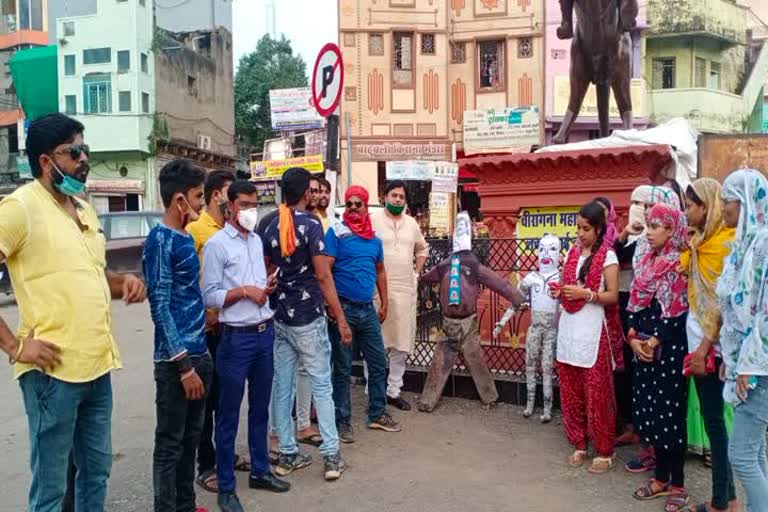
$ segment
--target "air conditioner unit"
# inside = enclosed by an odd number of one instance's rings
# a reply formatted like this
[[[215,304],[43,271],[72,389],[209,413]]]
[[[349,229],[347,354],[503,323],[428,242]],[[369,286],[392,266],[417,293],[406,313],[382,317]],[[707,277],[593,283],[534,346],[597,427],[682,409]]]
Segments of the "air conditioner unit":
[[[210,151],[212,147],[211,144],[211,137],[206,135],[198,135],[197,140],[197,145],[199,149]]]

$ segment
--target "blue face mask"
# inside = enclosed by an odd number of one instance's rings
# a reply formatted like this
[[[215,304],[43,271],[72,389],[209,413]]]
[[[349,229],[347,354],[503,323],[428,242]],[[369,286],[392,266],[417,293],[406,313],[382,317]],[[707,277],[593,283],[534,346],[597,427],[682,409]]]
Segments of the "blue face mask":
[[[86,184],[69,175],[64,175],[52,159],[51,162],[54,168],[62,178],[60,182],[54,181],[54,187],[62,194],[73,197],[81,194],[85,191]]]

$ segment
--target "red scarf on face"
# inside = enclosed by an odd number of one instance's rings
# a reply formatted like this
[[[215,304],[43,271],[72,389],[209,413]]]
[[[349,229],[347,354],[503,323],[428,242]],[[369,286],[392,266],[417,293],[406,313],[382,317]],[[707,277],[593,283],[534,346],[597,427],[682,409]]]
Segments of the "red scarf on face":
[[[363,210],[353,213],[345,209],[343,216],[344,224],[356,235],[367,240],[373,239],[375,235],[372,225],[370,217],[367,211],[367,207],[369,199],[369,195],[366,189],[360,186],[355,185],[348,188],[345,194],[345,201],[349,201],[351,197],[356,196],[364,203]]]
[[[623,346],[625,339],[621,323],[618,305],[605,306],[606,328],[613,358],[617,370],[624,370]],[[599,292],[602,281],[604,266],[609,247],[604,240],[600,247],[593,256],[584,286],[595,294]],[[568,255],[563,272],[562,285],[577,285],[578,277],[577,268],[582,252],[582,245],[575,245]],[[586,304],[586,300],[568,300],[562,296],[561,305],[565,311],[572,314],[581,310]]]

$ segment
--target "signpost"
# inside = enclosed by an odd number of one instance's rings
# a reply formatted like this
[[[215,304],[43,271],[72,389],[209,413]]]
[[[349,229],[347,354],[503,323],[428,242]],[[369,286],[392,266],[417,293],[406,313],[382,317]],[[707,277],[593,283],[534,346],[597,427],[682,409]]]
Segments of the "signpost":
[[[341,52],[338,46],[333,43],[328,43],[321,50],[316,59],[312,75],[312,101],[318,113],[328,119],[327,154],[326,159],[331,167],[335,168],[339,124],[338,117],[334,114],[340,102],[344,79],[344,70]],[[348,158],[348,185],[351,184],[351,158]],[[349,122],[346,126],[348,141],[348,146],[351,147],[350,142]]]
[[[298,88],[270,90],[270,103],[272,126],[275,131],[309,130],[323,128],[323,118],[314,110],[311,89],[307,88]]]

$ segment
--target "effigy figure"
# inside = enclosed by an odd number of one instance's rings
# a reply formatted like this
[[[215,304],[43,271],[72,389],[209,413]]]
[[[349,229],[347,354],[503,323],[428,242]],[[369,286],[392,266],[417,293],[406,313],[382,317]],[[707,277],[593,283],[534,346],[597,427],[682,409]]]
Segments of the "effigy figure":
[[[470,216],[465,212],[460,212],[456,219],[453,241],[453,253],[422,276],[420,281],[428,283],[440,283],[440,306],[444,316],[442,337],[437,343],[425,386],[418,405],[420,412],[431,412],[438,402],[458,356],[461,352],[474,381],[484,407],[494,406],[498,395],[492,375],[484,361],[479,336],[477,313],[477,300],[480,284],[495,291],[517,306],[524,302],[524,296],[517,288],[480,263],[471,250],[472,231]]]
[[[552,390],[554,357],[557,337],[558,308],[559,302],[552,297],[549,287],[558,285],[560,281],[559,269],[561,245],[560,239],[556,235],[545,234],[538,242],[539,271],[529,272],[520,284],[520,291],[530,297],[531,323],[527,332],[525,348],[526,356],[527,403],[523,413],[526,418],[531,417],[534,411],[536,392],[536,375],[538,366],[541,365],[543,390],[543,413],[540,418],[543,423],[552,421]],[[498,335],[514,312],[516,308],[510,307],[494,329],[494,336]]]

